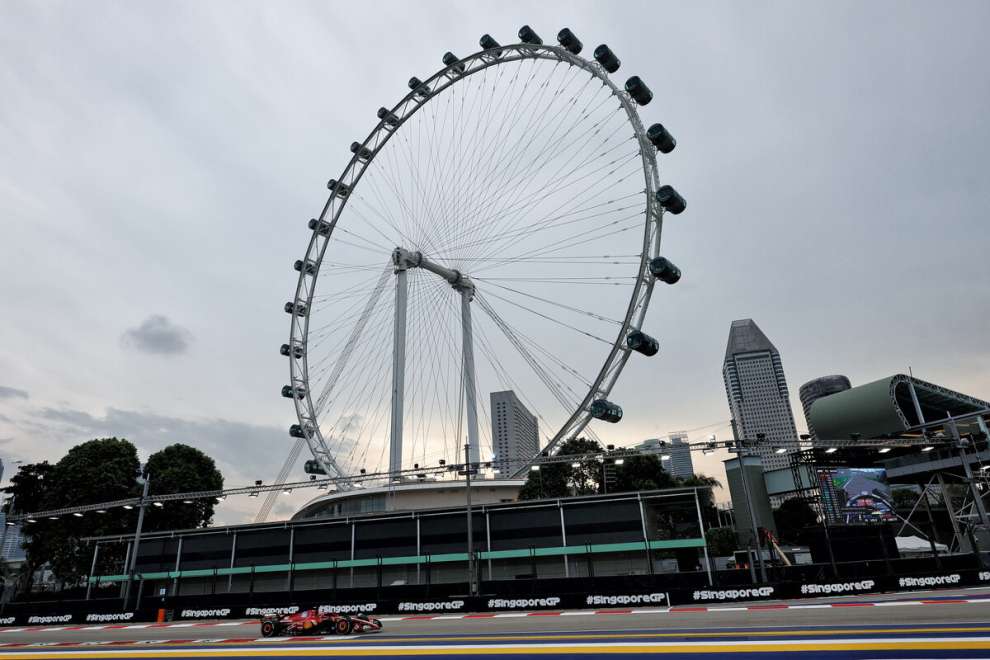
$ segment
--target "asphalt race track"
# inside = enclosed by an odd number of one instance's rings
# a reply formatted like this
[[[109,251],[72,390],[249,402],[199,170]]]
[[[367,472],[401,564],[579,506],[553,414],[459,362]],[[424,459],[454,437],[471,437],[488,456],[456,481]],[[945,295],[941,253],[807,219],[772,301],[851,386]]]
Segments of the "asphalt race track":
[[[100,658],[252,658],[336,656],[437,656],[588,657],[606,654],[633,658],[661,654],[666,658],[733,657],[756,658],[990,658],[990,592],[982,589],[720,605],[704,608],[671,608],[590,610],[557,612],[414,616],[382,616],[384,632],[365,635],[260,639],[258,622],[199,622],[41,627],[0,629],[0,660]]]

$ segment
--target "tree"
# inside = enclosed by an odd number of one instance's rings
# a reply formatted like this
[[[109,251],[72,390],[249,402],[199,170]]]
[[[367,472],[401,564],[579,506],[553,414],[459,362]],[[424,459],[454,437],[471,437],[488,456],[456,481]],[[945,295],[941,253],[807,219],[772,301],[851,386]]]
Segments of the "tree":
[[[715,556],[731,556],[739,546],[737,533],[732,527],[718,527],[716,528],[709,528],[706,532],[706,541],[710,555]]]
[[[625,458],[622,465],[617,465],[615,469],[615,484],[609,487],[609,492],[624,492],[673,488],[679,485],[678,481],[663,469],[661,460],[656,455],[642,455]]]
[[[135,479],[139,469],[136,448],[125,439],[105,438],[85,442],[72,448],[53,466],[46,463],[24,466],[11,480],[11,486],[7,489],[15,498],[16,510],[24,512],[62,508],[68,506],[93,504],[133,497],[138,494]],[[81,537],[124,533],[133,527],[133,513],[120,509],[110,509],[104,514],[91,513],[81,517],[63,516],[55,520],[39,520],[22,527],[26,537],[27,574],[31,576],[36,569],[47,563],[62,582],[74,584],[89,572],[93,546],[80,542]],[[104,566],[119,560],[112,552],[103,553],[102,562]]]
[[[796,497],[784,501],[774,513],[774,518],[780,539],[792,543],[798,542],[804,528],[818,524],[818,516],[805,499]]]
[[[587,459],[579,462],[579,466],[575,468],[568,462],[547,463],[540,465],[539,471],[530,471],[525,482],[518,495],[518,500],[565,497],[575,494],[581,495],[598,493],[601,467],[595,459]],[[555,456],[574,456],[602,452],[601,446],[597,442],[583,438],[573,438],[562,443]]]
[[[146,472],[151,477],[149,495],[219,490],[223,489],[223,478],[212,458],[196,448],[182,444],[173,444],[151,455],[146,463]],[[161,508],[153,507],[146,510],[146,523],[148,530],[174,530],[208,526],[212,521],[216,501],[211,498],[193,500],[192,505],[180,502],[170,503]]]
[[[689,477],[681,478],[678,481],[679,485],[685,487],[692,487],[705,489],[699,492],[699,503],[702,511],[702,515],[707,525],[717,525],[718,517],[714,500],[713,490],[716,488],[721,488],[721,484],[716,478],[702,474],[694,474]]]
[[[72,448],[54,465],[43,463],[22,466],[5,490],[13,495],[16,511],[22,513],[121,500],[141,496],[141,487],[136,480],[141,470],[136,448],[129,441],[113,437],[87,441]],[[76,584],[90,572],[94,546],[79,540],[87,537],[134,533],[138,511],[114,507],[102,513],[90,512],[77,516],[62,516],[55,520],[41,519],[24,525],[27,576],[46,563],[63,583]],[[149,470],[152,475],[150,494],[161,494],[222,489],[223,480],[212,459],[193,447],[177,444],[154,453],[149,460]],[[150,507],[146,510],[145,529],[154,530],[205,526],[212,520],[214,505],[212,500],[198,500],[189,505],[178,502],[161,507]],[[123,572],[123,544],[105,544],[98,555],[97,574]]]
[[[5,502],[4,512],[9,515],[40,510],[44,508],[47,480],[53,469],[52,465],[45,461],[40,463],[21,465],[19,469],[10,479],[10,485],[3,490],[12,496]],[[12,573],[5,576],[8,581],[16,581],[18,591],[23,590],[27,585],[25,576],[31,576],[44,562],[48,554],[47,542],[49,538],[26,534],[31,530],[25,529],[24,543],[26,554],[25,565],[16,578]]]

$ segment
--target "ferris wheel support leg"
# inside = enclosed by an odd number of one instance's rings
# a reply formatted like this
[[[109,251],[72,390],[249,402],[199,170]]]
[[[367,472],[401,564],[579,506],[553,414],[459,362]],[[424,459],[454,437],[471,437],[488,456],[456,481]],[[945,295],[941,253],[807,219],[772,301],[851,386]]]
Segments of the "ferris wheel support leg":
[[[402,467],[403,420],[405,357],[407,309],[407,271],[404,267],[396,271],[396,295],[393,358],[393,374],[389,468],[390,473],[398,472]]]
[[[475,463],[479,462],[479,447],[475,369],[471,315],[470,303],[474,293],[473,288],[459,288],[461,296],[463,372],[467,413],[467,427],[470,462]]]

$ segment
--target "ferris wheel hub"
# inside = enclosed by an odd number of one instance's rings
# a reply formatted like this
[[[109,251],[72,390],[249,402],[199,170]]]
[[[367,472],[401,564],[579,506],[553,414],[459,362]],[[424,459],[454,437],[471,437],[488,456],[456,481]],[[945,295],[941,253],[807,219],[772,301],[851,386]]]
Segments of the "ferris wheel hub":
[[[473,298],[475,291],[475,286],[470,277],[455,269],[451,269],[429,260],[420,251],[410,251],[397,246],[392,253],[392,260],[396,273],[413,268],[420,268],[438,275],[449,283],[456,291],[467,294],[469,299]]]

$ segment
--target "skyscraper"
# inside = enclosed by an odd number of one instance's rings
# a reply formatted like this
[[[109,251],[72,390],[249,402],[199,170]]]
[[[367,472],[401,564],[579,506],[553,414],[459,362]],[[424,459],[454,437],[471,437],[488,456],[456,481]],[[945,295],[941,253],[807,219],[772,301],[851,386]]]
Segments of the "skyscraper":
[[[498,469],[501,477],[507,477],[523,466],[524,462],[536,455],[539,450],[538,420],[519,400],[512,390],[490,393],[492,424],[492,434],[495,456],[493,467]]]
[[[811,435],[815,446],[819,444],[818,439],[810,418],[811,407],[814,402],[824,397],[851,389],[851,381],[844,375],[831,375],[814,379],[806,383],[799,388],[799,396],[802,406],[809,434]]]
[[[731,322],[723,368],[723,374],[730,411],[736,421],[739,438],[753,441],[763,439],[753,450],[760,456],[765,471],[789,466],[789,457],[785,454],[776,452],[776,448],[785,447],[791,451],[796,447],[797,435],[786,382],[779,352],[751,318]]]
[[[670,457],[669,463],[663,467],[667,468],[672,476],[680,478],[688,478],[694,475],[693,463],[687,434],[683,432],[674,432],[669,435],[669,449],[668,453]]]

